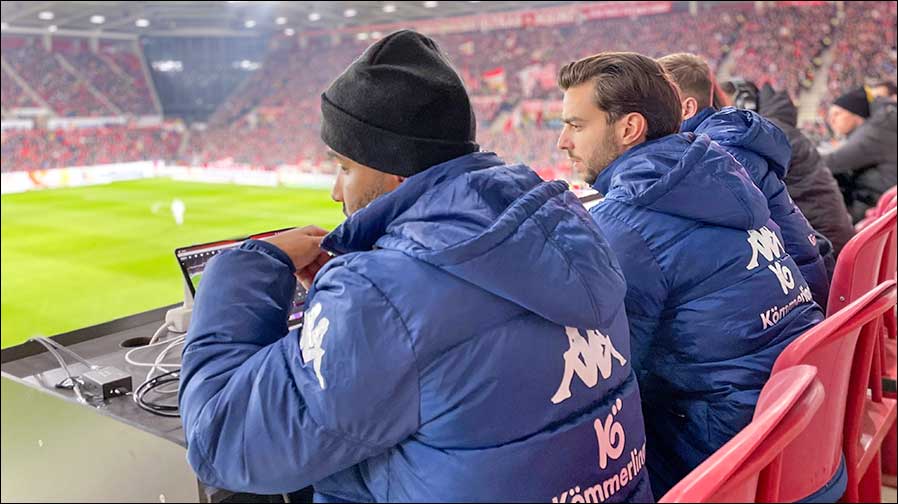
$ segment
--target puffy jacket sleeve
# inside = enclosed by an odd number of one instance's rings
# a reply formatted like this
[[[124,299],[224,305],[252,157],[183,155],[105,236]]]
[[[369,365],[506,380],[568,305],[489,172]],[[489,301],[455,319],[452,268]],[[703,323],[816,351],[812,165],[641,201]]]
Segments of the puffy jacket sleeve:
[[[867,168],[881,161],[882,140],[870,123],[858,127],[857,131],[846,140],[844,144],[837,149],[824,156],[824,161],[833,174],[849,174],[862,169]]]
[[[389,449],[416,431],[419,420],[418,376],[409,334],[392,304],[373,283],[338,258],[320,272],[308,298],[302,335],[287,331],[286,322],[296,283],[290,259],[270,243],[251,241],[237,250],[222,253],[208,264],[197,298],[182,360],[180,407],[188,448],[188,460],[202,482],[219,488],[263,494],[291,492]]]
[[[607,207],[615,204],[602,203],[593,208],[591,212],[598,225],[614,252],[619,262],[627,283],[625,306],[630,327],[631,345],[631,355],[634,362],[633,367],[638,371],[644,368],[645,359],[654,346],[654,339],[668,295],[668,285],[660,266],[640,234],[611,211],[606,211]]]

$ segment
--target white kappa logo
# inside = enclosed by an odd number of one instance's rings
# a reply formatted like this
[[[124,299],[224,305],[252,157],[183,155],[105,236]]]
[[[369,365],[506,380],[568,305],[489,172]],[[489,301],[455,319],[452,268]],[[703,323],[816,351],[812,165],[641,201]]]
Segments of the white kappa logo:
[[[788,294],[795,286],[795,278],[791,270],[780,262],[772,262],[783,257],[785,249],[780,239],[775,233],[765,226],[757,230],[749,230],[747,240],[752,249],[752,256],[745,268],[751,271],[759,267],[759,254],[770,263],[767,267],[776,277],[784,294]]]
[[[600,374],[603,379],[611,378],[612,370],[612,357],[622,366],[626,365],[627,361],[614,347],[610,338],[596,330],[586,331],[587,338],[581,337],[579,329],[566,326],[565,330],[569,340],[570,348],[562,355],[565,362],[564,374],[559,388],[551,399],[552,404],[558,404],[571,397],[570,386],[575,373],[587,387],[592,388],[598,383]]]
[[[329,327],[329,320],[323,316],[319,319],[322,309],[321,303],[316,303],[313,307],[304,314],[304,321],[300,343],[301,353],[304,367],[312,361],[314,370],[319,382],[321,389],[326,389],[326,384],[325,380],[321,372],[321,367],[322,361],[325,351],[322,346],[324,337]]]

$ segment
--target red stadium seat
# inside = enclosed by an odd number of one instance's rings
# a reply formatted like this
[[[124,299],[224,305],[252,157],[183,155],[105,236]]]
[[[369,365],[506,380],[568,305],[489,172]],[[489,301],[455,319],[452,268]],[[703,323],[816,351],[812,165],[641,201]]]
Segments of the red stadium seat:
[[[797,437],[782,454],[783,471],[776,495],[780,501],[791,502],[802,500],[822,488],[836,475],[844,451],[849,485],[844,498],[848,502],[857,502],[861,479],[874,460],[878,463],[880,446],[896,413],[896,401],[874,394],[870,398],[866,394],[871,363],[883,313],[894,308],[896,301],[896,284],[894,280],[878,286],[826,319],[791,343],[776,361],[772,374],[803,363],[818,367],[818,376],[826,391],[825,401],[807,431]],[[863,496],[869,496],[873,490],[866,484]],[[879,466],[875,465],[875,481],[879,482]],[[767,481],[777,481],[775,475],[764,476]],[[864,478],[865,484],[874,478]]]
[[[895,207],[898,200],[898,186],[894,186],[885,192],[880,198],[877,205],[877,216],[882,215],[888,210]]]
[[[828,316],[831,316],[871,289],[879,283],[885,247],[890,235],[895,226],[898,209],[893,208],[857,234],[846,244],[839,256],[834,273],[828,303]]]
[[[898,382],[898,349],[896,349],[896,332],[898,332],[898,321],[896,321],[896,314],[893,309],[884,315],[883,326],[884,336],[881,340],[881,348],[880,352],[882,367],[883,392],[885,396],[894,399],[898,398],[896,391],[896,382]],[[898,421],[892,427],[883,443],[882,459],[883,469],[883,483],[887,486],[898,487]],[[890,238],[887,243],[880,273],[880,281],[897,278],[898,262],[895,257],[898,252],[898,227],[893,226]],[[898,205],[898,185],[886,192],[880,200],[877,210],[882,214]]]
[[[761,470],[777,460],[783,449],[807,427],[813,416],[823,402],[824,396],[823,386],[816,378],[817,370],[812,366],[801,365],[788,369],[774,375],[763,388],[752,422],[663,496],[659,502],[755,502],[758,497],[758,483]],[[776,500],[775,495],[764,495],[765,499]]]
[[[878,201],[876,206],[867,210],[864,218],[855,225],[855,229],[859,231],[870,225],[874,221],[889,210],[896,207],[898,204],[898,186],[894,186],[883,194]]]

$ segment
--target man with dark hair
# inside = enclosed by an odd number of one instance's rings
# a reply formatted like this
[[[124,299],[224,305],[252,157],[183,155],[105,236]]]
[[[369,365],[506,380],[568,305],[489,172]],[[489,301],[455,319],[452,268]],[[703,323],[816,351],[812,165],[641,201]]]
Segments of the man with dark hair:
[[[720,145],[744,167],[766,198],[772,220],[780,227],[786,250],[796,263],[812,291],[814,299],[825,310],[829,293],[830,278],[818,248],[818,241],[825,241],[824,237],[817,234],[791,198],[784,182],[791,156],[791,147],[785,133],[772,123],[751,110],[729,107],[718,110],[712,107],[712,91],[715,83],[709,67],[703,58],[689,53],[676,53],[658,59],[659,64],[668,72],[681,91],[680,97],[683,110],[683,123],[679,131],[707,135]],[[750,94],[752,109],[757,110],[757,93],[747,89],[739,94]],[[830,243],[825,243],[826,248],[832,253]]]
[[[210,262],[199,289],[183,355],[180,403],[190,463],[203,482],[227,489],[265,494],[288,492],[314,483],[317,501],[518,501],[601,502],[653,500],[645,464],[645,437],[637,383],[630,362],[628,325],[623,304],[626,287],[618,262],[587,212],[562,181],[545,182],[524,165],[507,165],[494,154],[477,150],[474,115],[462,81],[433,40],[412,31],[399,31],[368,47],[322,94],[322,136],[340,167],[332,196],[342,204],[348,219],[330,234],[313,228],[294,230],[223,253]],[[301,334],[286,328],[295,288],[295,272],[309,289]]]
[[[655,60],[635,53],[602,53],[567,64],[559,72],[559,86],[564,90],[562,130],[557,147],[567,152],[578,174],[606,197],[590,211],[617,255],[627,281],[626,308],[631,330],[633,364],[642,394],[648,444],[648,464],[654,494],[659,497],[750,422],[760,392],[779,353],[795,338],[824,318],[795,262],[784,249],[779,228],[770,218],[767,201],[738,162],[706,135],[679,134],[682,112],[678,88]]]
[[[825,162],[839,181],[846,203],[855,222],[863,218],[868,208],[875,207],[881,194],[897,184],[898,176],[898,111],[894,97],[894,84],[885,82],[868,89],[863,87],[851,91],[837,98],[829,109],[827,119],[832,130],[838,135],[846,137],[845,141],[840,147],[824,156]]]

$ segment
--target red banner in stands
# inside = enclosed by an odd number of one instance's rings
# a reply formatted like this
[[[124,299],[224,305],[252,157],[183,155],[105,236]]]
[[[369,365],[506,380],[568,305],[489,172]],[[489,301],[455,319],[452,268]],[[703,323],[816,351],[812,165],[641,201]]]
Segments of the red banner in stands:
[[[816,1],[811,0],[807,1],[778,1],[774,3],[778,7],[806,7],[821,6],[827,4],[827,1]]]

